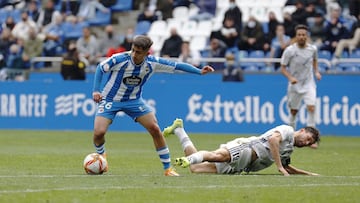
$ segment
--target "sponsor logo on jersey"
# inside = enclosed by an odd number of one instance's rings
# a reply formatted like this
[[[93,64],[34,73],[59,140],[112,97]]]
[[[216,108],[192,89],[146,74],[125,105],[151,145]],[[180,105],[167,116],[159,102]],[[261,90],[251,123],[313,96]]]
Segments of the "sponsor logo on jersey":
[[[123,83],[128,86],[137,86],[141,84],[142,80],[140,77],[136,76],[129,76],[131,77],[127,77],[123,78]]]

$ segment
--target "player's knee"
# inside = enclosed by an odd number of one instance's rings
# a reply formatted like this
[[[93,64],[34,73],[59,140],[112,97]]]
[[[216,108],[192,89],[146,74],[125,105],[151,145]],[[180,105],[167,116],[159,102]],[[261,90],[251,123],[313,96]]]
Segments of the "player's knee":
[[[148,127],[147,128],[148,132],[154,137],[161,136],[162,134],[160,128],[157,124],[153,124]]]

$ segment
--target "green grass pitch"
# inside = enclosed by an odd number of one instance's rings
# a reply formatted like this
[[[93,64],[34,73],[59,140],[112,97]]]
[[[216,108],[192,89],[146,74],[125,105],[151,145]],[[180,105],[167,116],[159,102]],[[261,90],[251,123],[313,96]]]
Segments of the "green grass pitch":
[[[328,202],[347,202],[351,203],[360,202],[360,137],[347,137],[323,136],[319,149],[304,148],[295,150],[292,157],[292,164],[296,167],[321,174],[319,177],[297,176],[284,177],[279,174],[274,166],[262,171],[248,175],[225,175],[191,174],[188,169],[176,168],[182,177],[167,177],[163,176],[162,166],[156,153],[150,136],[146,133],[109,132],[106,136],[107,140],[106,147],[108,155],[109,172],[102,175],[86,175],[82,167],[83,160],[86,155],[94,151],[92,143],[92,132],[54,131],[24,131],[0,130],[0,202],[9,202],[20,203],[24,202],[49,203],[59,202],[64,203],[72,202],[77,203],[108,202],[206,202],[269,202],[273,203],[280,202]],[[199,149],[216,149],[218,145],[240,135],[217,135],[189,134]],[[167,139],[173,158],[183,155],[177,137],[171,137]]]

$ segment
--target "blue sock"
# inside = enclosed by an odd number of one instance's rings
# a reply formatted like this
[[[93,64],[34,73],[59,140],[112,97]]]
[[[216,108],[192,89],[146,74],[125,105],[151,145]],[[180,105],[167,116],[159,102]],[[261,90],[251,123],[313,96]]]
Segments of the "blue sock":
[[[163,165],[163,168],[166,169],[170,168],[170,163],[171,163],[169,150],[167,146],[165,146],[165,147],[157,149],[157,152]]]
[[[98,146],[97,146],[94,144],[96,151],[98,154],[104,154],[105,152],[105,147],[104,143],[102,144]]]

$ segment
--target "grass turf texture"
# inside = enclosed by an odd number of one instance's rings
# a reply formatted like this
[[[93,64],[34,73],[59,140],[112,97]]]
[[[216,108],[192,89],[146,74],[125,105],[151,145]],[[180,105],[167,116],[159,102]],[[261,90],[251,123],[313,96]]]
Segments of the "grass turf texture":
[[[345,137],[323,136],[320,148],[316,150],[308,148],[300,149],[296,148],[292,157],[292,164],[296,167],[322,174],[318,177],[300,176],[283,177],[279,174],[274,166],[251,175],[231,175],[191,174],[188,169],[176,168],[182,177],[165,177],[158,157],[154,149],[151,138],[147,133],[108,132],[106,145],[110,170],[105,175],[86,175],[82,167],[83,158],[94,150],[92,143],[92,132],[44,131],[7,131],[1,130],[0,137],[0,202],[37,202],[156,202],[303,202],[359,202],[360,194],[360,137]],[[220,143],[233,139],[237,135],[214,135],[192,134],[191,136],[198,149],[216,149]],[[167,139],[171,152],[172,158],[183,156],[177,137],[171,137]]]

